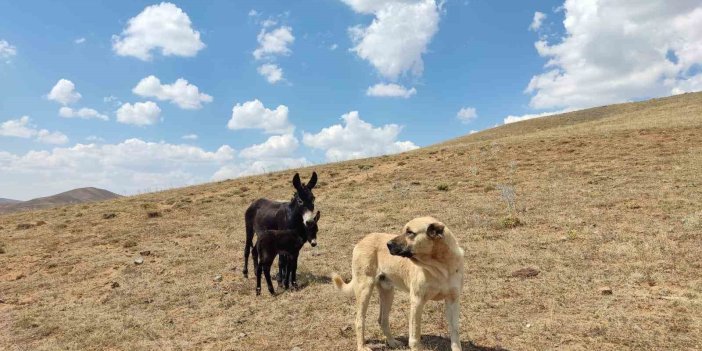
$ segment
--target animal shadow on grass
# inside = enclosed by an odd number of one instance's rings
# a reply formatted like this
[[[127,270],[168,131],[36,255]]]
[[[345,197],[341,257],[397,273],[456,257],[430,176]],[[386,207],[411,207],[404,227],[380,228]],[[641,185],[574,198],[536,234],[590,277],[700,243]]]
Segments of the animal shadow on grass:
[[[312,285],[323,284],[331,284],[331,278],[327,276],[317,275],[307,272],[300,272],[299,277],[300,282],[298,285],[298,289],[302,290],[308,286]]]
[[[436,335],[422,335],[421,340],[424,350],[434,350],[438,351],[451,350],[451,345],[450,338]],[[469,341],[461,341],[461,351],[508,351],[510,350],[497,346],[493,347],[476,345]],[[385,344],[383,340],[368,340],[367,346],[370,346],[373,351],[380,351],[393,350]],[[398,350],[408,349],[408,338],[399,336],[395,338],[405,345]]]

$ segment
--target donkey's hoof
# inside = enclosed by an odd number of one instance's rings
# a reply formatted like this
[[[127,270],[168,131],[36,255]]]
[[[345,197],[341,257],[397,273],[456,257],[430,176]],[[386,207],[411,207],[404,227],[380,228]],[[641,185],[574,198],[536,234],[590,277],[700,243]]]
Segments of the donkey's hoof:
[[[291,288],[293,291],[297,291],[301,289],[300,288],[297,283],[298,282],[293,282],[291,286]]]
[[[256,288],[256,294],[257,296],[261,295],[261,290],[260,288]]]
[[[243,273],[242,271],[244,278],[248,278],[248,270],[243,270]]]

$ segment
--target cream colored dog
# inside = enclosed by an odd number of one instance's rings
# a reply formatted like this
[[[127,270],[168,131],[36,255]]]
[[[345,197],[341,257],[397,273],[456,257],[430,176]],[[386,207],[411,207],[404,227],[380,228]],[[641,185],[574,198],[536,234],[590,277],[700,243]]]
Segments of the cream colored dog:
[[[369,350],[364,344],[365,317],[373,289],[377,287],[379,291],[380,309],[379,323],[388,344],[391,348],[400,347],[401,343],[392,337],[389,326],[389,317],[395,288],[409,292],[410,296],[409,347],[418,351],[421,347],[420,336],[421,315],[424,304],[429,300],[445,300],[446,315],[449,326],[452,351],[461,351],[459,335],[460,298],[463,280],[463,251],[459,246],[456,239],[445,225],[432,217],[420,217],[412,220],[405,225],[401,235],[374,233],[367,235],[354,247],[352,262],[352,279],[347,285],[338,274],[333,274],[332,278],[336,288],[350,296],[355,295],[357,307],[355,323],[357,346],[358,351]]]

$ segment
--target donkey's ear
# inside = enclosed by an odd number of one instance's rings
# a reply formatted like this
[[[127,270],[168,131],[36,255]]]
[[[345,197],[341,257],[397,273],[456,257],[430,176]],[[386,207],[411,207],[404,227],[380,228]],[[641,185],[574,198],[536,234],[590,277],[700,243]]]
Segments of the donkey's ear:
[[[293,185],[297,191],[301,191],[302,187],[300,178],[299,173],[296,173],[293,178]]]
[[[308,189],[310,189],[314,188],[317,182],[317,176],[316,172],[313,172],[313,173],[310,180],[307,184]]]
[[[318,212],[317,210],[317,213],[314,218],[314,221],[317,222],[318,222],[318,219],[319,221],[321,215],[319,210]]]
[[[434,238],[441,238],[445,235],[444,234],[445,225],[439,222],[434,222],[429,225],[426,232],[429,237]]]

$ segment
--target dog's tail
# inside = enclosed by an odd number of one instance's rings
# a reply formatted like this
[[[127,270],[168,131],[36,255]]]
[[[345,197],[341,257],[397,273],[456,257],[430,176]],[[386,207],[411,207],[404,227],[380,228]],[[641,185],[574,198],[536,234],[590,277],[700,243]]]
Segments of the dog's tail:
[[[332,273],[332,280],[336,288],[336,289],[341,291],[347,296],[353,296],[354,288],[354,283],[353,278],[349,283],[345,283],[342,277],[336,273]]]

